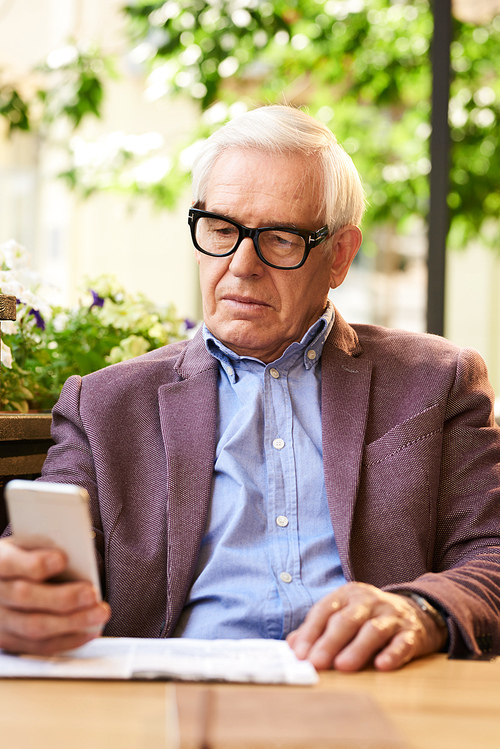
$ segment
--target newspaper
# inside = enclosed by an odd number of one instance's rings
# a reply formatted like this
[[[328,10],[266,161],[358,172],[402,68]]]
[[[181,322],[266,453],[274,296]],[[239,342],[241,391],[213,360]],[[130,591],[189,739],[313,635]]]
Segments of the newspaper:
[[[121,679],[242,682],[311,685],[318,681],[318,676],[310,661],[299,661],[285,641],[258,639],[226,640],[203,640],[183,638],[157,639],[121,638],[98,638],[81,647],[56,656],[39,656],[13,655],[0,651],[0,678],[98,679]]]

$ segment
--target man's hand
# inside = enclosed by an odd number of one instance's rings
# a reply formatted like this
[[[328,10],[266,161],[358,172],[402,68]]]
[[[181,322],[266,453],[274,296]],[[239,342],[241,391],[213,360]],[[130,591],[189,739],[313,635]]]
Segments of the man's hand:
[[[45,581],[64,570],[66,562],[63,552],[53,549],[23,550],[10,539],[0,540],[0,648],[9,652],[30,654],[49,655],[77,647],[99,635],[110,616],[109,604],[100,602],[93,586],[85,582],[60,583],[56,584]]]
[[[439,651],[445,645],[447,634],[444,628],[440,629],[430,616],[425,613],[409,598],[383,591],[373,586],[361,583],[348,583],[318,601],[309,611],[302,625],[286,638],[299,659],[308,659],[318,669],[334,668],[341,671],[357,671],[372,663],[380,672],[397,669],[414,658]]]

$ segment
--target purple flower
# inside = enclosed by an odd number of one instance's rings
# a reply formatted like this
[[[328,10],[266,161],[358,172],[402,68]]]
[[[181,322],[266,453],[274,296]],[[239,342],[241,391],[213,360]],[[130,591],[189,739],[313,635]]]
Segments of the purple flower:
[[[196,325],[196,323],[188,319],[186,319],[185,318],[184,323],[186,330],[188,330],[193,329]]]
[[[91,289],[90,291],[92,295],[92,303],[90,307],[90,309],[95,306],[99,307],[103,307],[104,303],[105,300],[98,293]]]
[[[36,321],[36,325],[39,329],[44,330],[45,330],[45,323],[43,318],[39,311],[34,309],[34,308],[29,309],[29,314],[34,316]]]

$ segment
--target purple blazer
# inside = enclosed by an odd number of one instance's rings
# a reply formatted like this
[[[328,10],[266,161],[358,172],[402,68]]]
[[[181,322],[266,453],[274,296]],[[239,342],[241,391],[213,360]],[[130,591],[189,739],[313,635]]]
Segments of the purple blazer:
[[[494,424],[491,389],[483,361],[475,351],[462,349],[441,338],[363,325],[349,326],[338,314],[322,354],[322,414],[324,475],[333,528],[346,580],[363,581],[391,591],[415,590],[440,606],[450,616],[450,652],[455,655],[500,650],[500,431]],[[45,480],[74,482],[86,488],[90,496],[105,595],[113,610],[105,635],[153,637],[172,635],[191,582],[207,517],[216,444],[218,362],[207,351],[199,332],[192,341],[174,344],[81,378],[70,377],[53,412],[53,436],[56,443],[50,450],[42,473]]]

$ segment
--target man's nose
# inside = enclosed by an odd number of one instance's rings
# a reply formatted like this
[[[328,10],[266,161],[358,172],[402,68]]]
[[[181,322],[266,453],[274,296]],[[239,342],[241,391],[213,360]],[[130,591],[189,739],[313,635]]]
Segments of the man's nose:
[[[258,256],[252,239],[247,236],[241,243],[234,254],[231,257],[229,268],[235,276],[240,276],[259,275],[263,272],[264,265]]]

